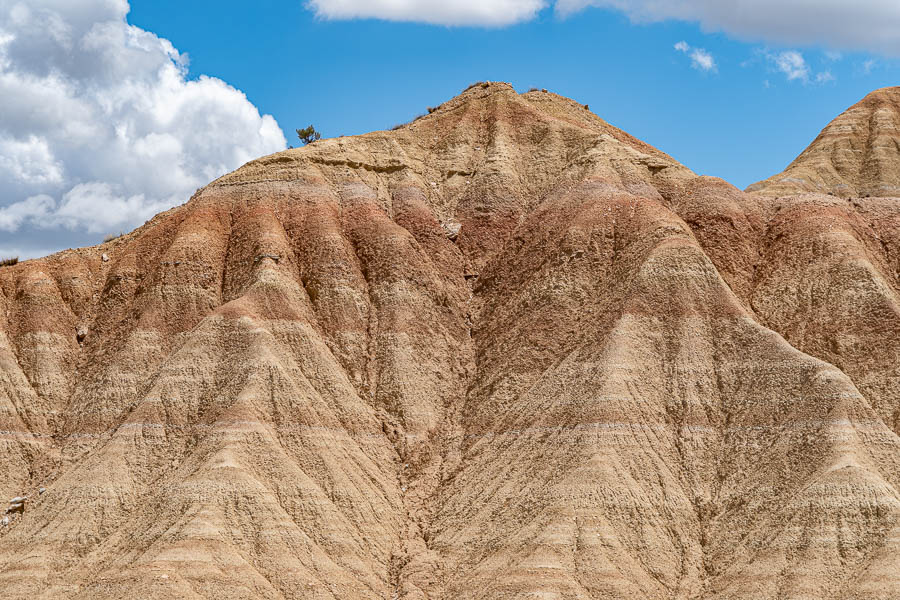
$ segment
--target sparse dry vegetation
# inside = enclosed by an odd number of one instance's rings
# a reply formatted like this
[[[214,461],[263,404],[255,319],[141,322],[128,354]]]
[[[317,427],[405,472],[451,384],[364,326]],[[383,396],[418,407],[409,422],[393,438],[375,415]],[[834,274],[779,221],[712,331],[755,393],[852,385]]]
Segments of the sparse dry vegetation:
[[[491,82],[489,81],[479,81],[470,85],[463,90],[463,92],[469,91],[470,90],[476,87],[487,88],[489,87]]]
[[[426,112],[416,116],[411,120],[407,122],[403,123],[396,124],[390,128],[393,131],[398,130],[409,125],[426,116],[427,116]],[[431,110],[429,107],[429,111]]]
[[[123,236],[124,232],[121,231],[117,234],[110,233],[104,236],[103,243],[107,243]]]
[[[0,268],[4,267],[13,266],[19,262],[19,257],[9,257],[0,259]]]

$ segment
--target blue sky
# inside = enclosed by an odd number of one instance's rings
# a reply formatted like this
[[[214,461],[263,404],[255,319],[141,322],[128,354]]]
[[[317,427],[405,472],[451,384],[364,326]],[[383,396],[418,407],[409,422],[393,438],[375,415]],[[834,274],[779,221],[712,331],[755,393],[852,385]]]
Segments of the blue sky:
[[[121,0],[33,0],[25,10],[17,0],[0,0],[0,94],[24,99],[18,114],[14,101],[0,127],[0,254],[37,255],[65,247],[98,243],[105,232],[131,229],[159,210],[186,200],[196,187],[254,157],[297,142],[292,130],[313,122],[325,137],[363,133],[405,122],[479,80],[507,80],[522,92],[535,85],[587,103],[600,117],[663,150],[698,173],[719,176],[741,188],[782,170],[832,118],[875,88],[898,84],[900,10],[894,0],[859,0],[851,11],[844,0],[820,0],[822,10],[810,17],[807,0],[557,0],[555,7],[542,0],[318,0],[311,4],[290,0],[229,1]],[[39,118],[34,115],[34,101],[60,107]],[[60,33],[46,40],[45,23],[58,23]],[[29,157],[4,165],[3,154]],[[125,99],[111,109],[105,97]],[[53,72],[65,72],[67,88]],[[73,126],[71,115],[87,115]]]

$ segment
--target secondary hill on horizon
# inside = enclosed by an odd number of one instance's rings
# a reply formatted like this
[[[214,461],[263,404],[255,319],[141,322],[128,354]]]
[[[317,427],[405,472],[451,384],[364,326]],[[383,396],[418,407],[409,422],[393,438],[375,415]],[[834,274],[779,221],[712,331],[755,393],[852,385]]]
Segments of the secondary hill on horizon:
[[[259,158],[203,187],[190,201],[107,243],[0,268],[0,490],[13,500],[0,527],[0,586],[4,598],[179,598],[614,599],[880,599],[900,597],[900,198],[887,196],[897,185],[899,87],[877,90],[836,119],[786,171],[746,191],[693,171],[563,96],[485,81],[398,129],[327,140]]]

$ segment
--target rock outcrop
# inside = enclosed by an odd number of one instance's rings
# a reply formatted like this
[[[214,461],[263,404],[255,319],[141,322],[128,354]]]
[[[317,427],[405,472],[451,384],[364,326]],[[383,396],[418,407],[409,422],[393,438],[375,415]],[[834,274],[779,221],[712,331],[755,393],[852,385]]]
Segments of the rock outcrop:
[[[518,94],[505,83],[477,84],[420,119],[393,131],[320,141],[251,162],[135,231],[101,246],[70,251],[0,269],[0,494],[31,496],[27,510],[0,531],[0,586],[4,598],[486,598],[900,598],[900,199],[744,193],[719,179],[697,176],[672,158],[618,130],[571,100],[543,91]]]

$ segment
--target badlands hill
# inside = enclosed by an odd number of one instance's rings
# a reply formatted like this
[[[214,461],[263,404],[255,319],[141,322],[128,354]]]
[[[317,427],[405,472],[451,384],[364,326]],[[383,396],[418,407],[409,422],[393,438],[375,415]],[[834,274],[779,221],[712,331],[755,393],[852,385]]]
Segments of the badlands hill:
[[[900,196],[900,86],[875,90],[830,123],[813,142],[783,173],[749,187],[747,191],[760,191],[767,194],[787,194],[799,192],[831,193],[842,197],[865,196]]]
[[[693,172],[567,99],[548,92],[517,93],[506,83],[475,85],[432,113],[394,131],[325,140],[250,162],[132,233],[102,246],[68,251],[0,270],[0,494],[29,497],[0,530],[0,597],[22,598],[583,599],[889,599],[900,595],[900,199],[885,197],[900,177],[889,146],[898,144],[896,90],[878,91],[835,121],[789,170],[753,194]],[[772,193],[788,177],[810,183]]]

